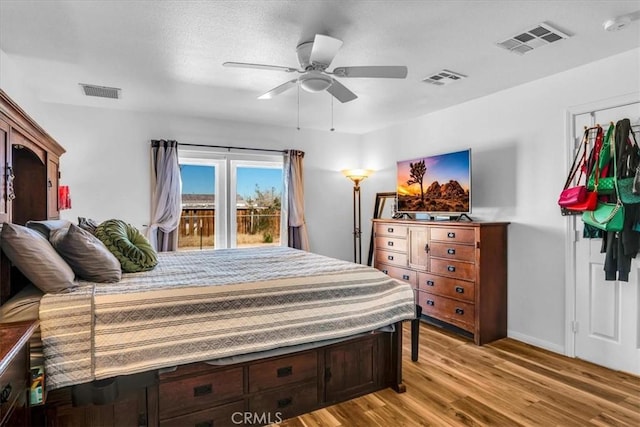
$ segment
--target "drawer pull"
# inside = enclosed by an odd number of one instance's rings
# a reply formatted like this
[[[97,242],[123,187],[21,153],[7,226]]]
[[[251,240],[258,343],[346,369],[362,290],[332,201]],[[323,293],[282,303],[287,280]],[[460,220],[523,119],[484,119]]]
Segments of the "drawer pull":
[[[292,366],[286,366],[288,367],[284,367],[277,369],[277,377],[279,378],[289,376],[293,374],[293,371]]]
[[[11,394],[12,388],[11,384],[9,382],[4,388],[0,394],[0,403],[4,404],[8,401]]]
[[[410,278],[410,276],[408,275],[403,275],[402,278],[404,280],[409,280]]]
[[[459,315],[463,315],[464,314],[464,310],[461,308],[456,308],[455,311],[455,313]]]
[[[464,292],[464,288],[459,286],[456,286],[455,288],[455,292],[458,293],[463,294]]]
[[[427,299],[426,304],[430,306],[434,306],[435,304],[436,303],[432,300],[428,300]]]
[[[393,245],[394,247],[394,243],[393,241],[389,241],[388,240],[387,245],[392,247]]]
[[[426,243],[424,249],[425,253],[428,253],[429,251],[429,247],[428,243]]]
[[[384,274],[388,274],[388,270],[384,269],[386,270],[381,270]]]
[[[387,259],[391,261],[395,258],[391,255],[388,255],[387,258]]]
[[[394,232],[394,229],[393,228],[389,228],[388,227],[387,232],[392,233]]]
[[[448,232],[447,235],[448,238],[455,238],[455,232]]]
[[[449,265],[448,267],[447,265],[447,270],[450,272],[455,272],[456,269],[455,266]]]
[[[279,409],[284,408],[291,405],[293,402],[293,401],[292,397],[289,397],[285,398],[277,400],[277,406]]]
[[[214,423],[213,420],[209,420],[207,421],[199,422],[194,425],[194,427],[214,427]]]
[[[427,286],[434,286],[434,284],[435,284],[433,280],[427,280],[426,283]]]
[[[447,249],[447,253],[451,255],[453,255],[457,252],[454,250],[456,249],[451,248]]]
[[[194,397],[198,397],[211,394],[213,392],[212,388],[212,384],[205,384],[207,385],[203,385],[195,387],[194,386],[193,393]]]

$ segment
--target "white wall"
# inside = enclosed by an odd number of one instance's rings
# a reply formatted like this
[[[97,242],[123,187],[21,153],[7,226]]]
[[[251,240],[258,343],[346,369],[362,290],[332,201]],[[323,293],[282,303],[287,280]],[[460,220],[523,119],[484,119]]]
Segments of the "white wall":
[[[640,49],[619,55],[425,116],[363,136],[364,163],[380,171],[363,186],[365,200],[371,200],[370,212],[376,192],[393,191],[395,184],[395,161],[472,147],[472,217],[477,220],[509,221],[508,280],[508,322],[509,336],[559,352],[565,352],[565,247],[566,219],[560,215],[557,198],[566,178],[568,167],[565,120],[566,110],[570,107],[640,91]]]

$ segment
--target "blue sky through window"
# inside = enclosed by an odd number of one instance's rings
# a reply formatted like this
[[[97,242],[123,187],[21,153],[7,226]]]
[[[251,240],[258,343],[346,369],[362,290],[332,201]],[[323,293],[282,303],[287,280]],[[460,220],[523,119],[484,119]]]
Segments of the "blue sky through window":
[[[260,190],[270,190],[273,186],[279,194],[282,188],[282,169],[246,167],[240,167],[237,171],[238,194],[244,197],[255,196],[255,187],[258,183]],[[182,191],[183,194],[214,194],[215,183],[214,166],[192,165],[181,165]]]

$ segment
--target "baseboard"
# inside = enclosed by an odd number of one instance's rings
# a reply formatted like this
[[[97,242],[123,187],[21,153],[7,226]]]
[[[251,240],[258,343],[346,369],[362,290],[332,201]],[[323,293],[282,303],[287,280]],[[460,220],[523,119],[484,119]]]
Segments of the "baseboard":
[[[566,355],[564,346],[553,343],[546,341],[524,334],[510,330],[508,330],[507,335],[508,337],[546,350],[563,355]]]

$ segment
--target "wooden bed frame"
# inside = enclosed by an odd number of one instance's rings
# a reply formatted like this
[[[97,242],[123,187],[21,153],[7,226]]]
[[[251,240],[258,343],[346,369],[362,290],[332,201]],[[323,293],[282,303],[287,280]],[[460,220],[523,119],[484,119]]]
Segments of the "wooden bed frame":
[[[89,389],[78,389],[75,397],[72,386],[47,392],[44,405],[31,407],[32,425],[62,426],[174,426],[194,425],[198,427],[245,424],[256,425],[268,424],[388,387],[400,393],[406,391],[402,381],[402,322],[397,322],[394,332],[374,332],[329,345],[280,356],[223,366],[195,363],[181,366],[173,371],[153,371],[146,374],[122,377],[117,383],[109,380],[97,381]],[[3,168],[0,190],[0,222],[24,223],[24,218],[37,220],[57,218],[58,157],[65,151],[14,102],[0,89],[0,128],[3,139],[0,145],[0,160]],[[24,194],[36,194],[42,199],[33,204],[40,207],[34,212],[23,212],[7,196],[7,177],[13,166],[11,152],[17,144],[32,151],[41,162],[32,162],[37,167],[43,167],[48,181],[35,181],[16,187],[16,201]],[[2,254],[0,264],[0,303],[4,303],[24,286],[25,281]],[[78,405],[78,395],[91,394],[90,403]],[[21,170],[13,170],[13,174],[32,174],[23,161]]]

